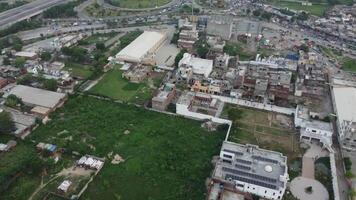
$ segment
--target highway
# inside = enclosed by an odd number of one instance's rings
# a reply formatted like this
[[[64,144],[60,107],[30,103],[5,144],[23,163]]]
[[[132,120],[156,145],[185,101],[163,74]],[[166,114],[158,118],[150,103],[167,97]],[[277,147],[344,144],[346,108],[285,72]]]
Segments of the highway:
[[[12,24],[23,20],[28,19],[43,12],[44,11],[49,8],[57,5],[63,3],[67,2],[67,0],[37,0],[19,7],[8,10],[1,13],[0,14],[0,29],[2,29]]]

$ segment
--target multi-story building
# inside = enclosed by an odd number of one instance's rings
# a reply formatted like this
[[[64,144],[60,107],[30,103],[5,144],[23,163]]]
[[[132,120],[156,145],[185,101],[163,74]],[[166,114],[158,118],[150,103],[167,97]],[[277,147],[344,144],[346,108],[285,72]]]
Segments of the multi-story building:
[[[287,186],[287,183],[289,179],[287,163],[287,157],[281,153],[273,151],[262,149],[257,146],[249,144],[244,145],[231,142],[225,141],[222,146],[219,159],[215,167],[212,179],[215,182],[223,183],[224,188],[231,188],[240,192],[257,195],[263,198],[277,200],[282,199]]]
[[[155,97],[152,98],[152,108],[156,109],[157,110],[164,111],[172,101],[176,94],[176,88],[174,84],[167,83],[161,87],[158,93]]]

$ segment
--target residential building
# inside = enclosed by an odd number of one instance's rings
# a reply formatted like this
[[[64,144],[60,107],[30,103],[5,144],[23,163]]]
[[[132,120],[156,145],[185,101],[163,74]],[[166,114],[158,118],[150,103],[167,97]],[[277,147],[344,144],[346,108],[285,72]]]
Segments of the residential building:
[[[172,101],[174,98],[176,94],[176,88],[174,84],[166,83],[166,84],[162,86],[159,90],[158,94],[154,97],[152,99],[152,108],[156,109],[157,110],[164,111]]]
[[[356,151],[356,93],[356,88],[343,86],[334,86],[332,91],[332,95],[334,106],[334,110],[337,117],[337,125],[339,137],[342,147],[348,150]]]
[[[331,124],[331,123],[319,121],[317,120],[313,120],[305,123],[300,132],[300,140],[303,141],[311,142],[311,143],[315,142],[321,144],[326,147],[331,147],[332,145],[332,140],[333,130]]]
[[[6,86],[7,84],[8,86],[8,80],[5,78],[0,77],[0,89]]]
[[[130,70],[126,71],[123,74],[122,72],[122,77],[130,81],[131,82],[138,83],[142,82],[145,78],[149,76],[152,70],[151,67],[142,65],[138,65],[131,67]]]
[[[249,144],[244,145],[226,141],[224,141],[221,150],[219,159],[215,167],[212,178],[214,182],[222,182],[225,188],[231,188],[247,194],[250,193],[266,199],[278,200],[282,199],[283,196],[287,187],[287,183],[289,179],[287,161],[287,157],[281,153],[273,151],[262,149],[257,146]]]

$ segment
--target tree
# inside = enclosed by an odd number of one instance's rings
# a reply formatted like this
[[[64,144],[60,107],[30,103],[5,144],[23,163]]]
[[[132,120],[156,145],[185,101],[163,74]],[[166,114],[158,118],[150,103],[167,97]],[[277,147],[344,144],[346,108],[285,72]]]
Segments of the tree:
[[[45,81],[44,79],[43,86],[46,90],[55,91],[57,90],[58,86],[58,84],[56,80],[54,79],[46,79]]]
[[[13,121],[9,113],[5,111],[1,111],[3,112],[0,112],[0,133],[3,134],[12,132],[15,128],[14,122]]]
[[[26,61],[25,58],[19,57],[18,57],[14,60],[13,65],[17,68],[23,68]]]
[[[19,98],[15,95],[11,94],[6,98],[5,104],[6,106],[14,108],[21,107],[24,105],[22,101],[23,100]]]
[[[256,11],[255,9],[252,13],[253,15],[257,17],[261,15],[261,12],[258,8]]]
[[[271,19],[272,15],[271,13],[267,12],[263,12],[261,16],[261,18],[262,18],[268,21]]]
[[[19,43],[15,44],[14,43],[13,49],[17,51],[21,51],[23,47],[23,45]]]
[[[11,62],[9,58],[7,57],[6,56],[3,60],[3,65],[11,65]]]
[[[40,56],[41,60],[45,61],[49,61],[50,60],[52,56],[51,53],[44,51],[46,52],[42,52]]]
[[[175,60],[175,66],[178,66],[179,62],[183,57],[184,53],[188,52],[187,51],[186,49],[183,49],[176,55]]]
[[[103,42],[100,42],[96,43],[96,49],[99,50],[104,50],[105,48],[105,44]]]
[[[198,56],[202,58],[206,58],[206,56],[209,51],[209,45],[205,42],[198,42],[197,49],[197,54],[200,55]]]

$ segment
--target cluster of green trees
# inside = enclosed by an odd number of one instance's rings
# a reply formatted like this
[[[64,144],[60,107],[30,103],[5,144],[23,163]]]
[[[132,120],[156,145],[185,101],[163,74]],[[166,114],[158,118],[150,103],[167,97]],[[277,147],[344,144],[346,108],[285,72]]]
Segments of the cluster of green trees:
[[[40,83],[42,87],[40,88],[52,91],[56,91],[58,87],[58,84],[56,80],[54,79],[47,79],[43,77],[39,76],[34,76],[30,74],[28,74],[19,79],[17,81],[18,84],[31,86],[34,83]]]
[[[0,37],[4,37],[10,35],[10,34],[14,34],[20,31],[30,30],[33,29],[41,27],[41,22],[40,22],[36,20],[28,20],[30,21],[25,20],[16,23],[5,29],[1,30],[0,31]]]
[[[20,51],[22,48],[23,43],[22,41],[19,37],[15,36],[9,36],[1,38],[0,39],[0,52],[3,49],[7,48],[12,47],[15,49],[13,50]]]
[[[21,111],[24,105],[23,101],[15,95],[12,94],[10,95],[6,98],[5,105],[9,107],[17,109],[21,109]]]
[[[175,66],[179,67],[178,66],[179,61],[183,58],[184,53],[188,52],[187,51],[186,49],[183,49],[176,55],[175,60]]]
[[[51,53],[45,51],[41,53],[40,57],[42,61],[47,61],[51,60],[52,56]]]
[[[229,43],[226,43],[223,49],[224,53],[226,53],[231,56],[239,56],[239,59],[242,60],[248,60],[253,59],[254,55],[250,53],[245,51],[243,47],[238,43],[233,43],[227,42]]]
[[[0,112],[0,134],[4,134],[11,133],[15,128],[14,122],[13,121],[9,113],[5,111],[1,111],[3,112]]]
[[[75,62],[82,62],[86,60],[87,58],[87,50],[79,47],[74,46],[76,47],[63,47],[61,50],[63,54],[70,57],[70,61],[71,60]]]
[[[62,5],[55,6],[47,10],[43,13],[43,16],[46,18],[60,18],[71,17],[75,17],[77,14],[77,12],[73,9],[81,3],[85,1],[83,0],[78,0],[76,1],[71,2],[64,4],[60,4]]]
[[[202,58],[206,58],[207,53],[208,54],[210,47],[205,38],[206,37],[201,37],[194,45],[197,51],[198,56]]]
[[[0,2],[0,12],[1,12],[14,8],[18,7],[27,3],[24,1],[20,1],[16,0],[16,1],[10,4],[11,3],[5,2]]]
[[[271,19],[272,15],[273,14],[268,12],[261,10],[263,9],[257,9],[252,12],[252,13],[255,17],[259,17],[268,21]]]

